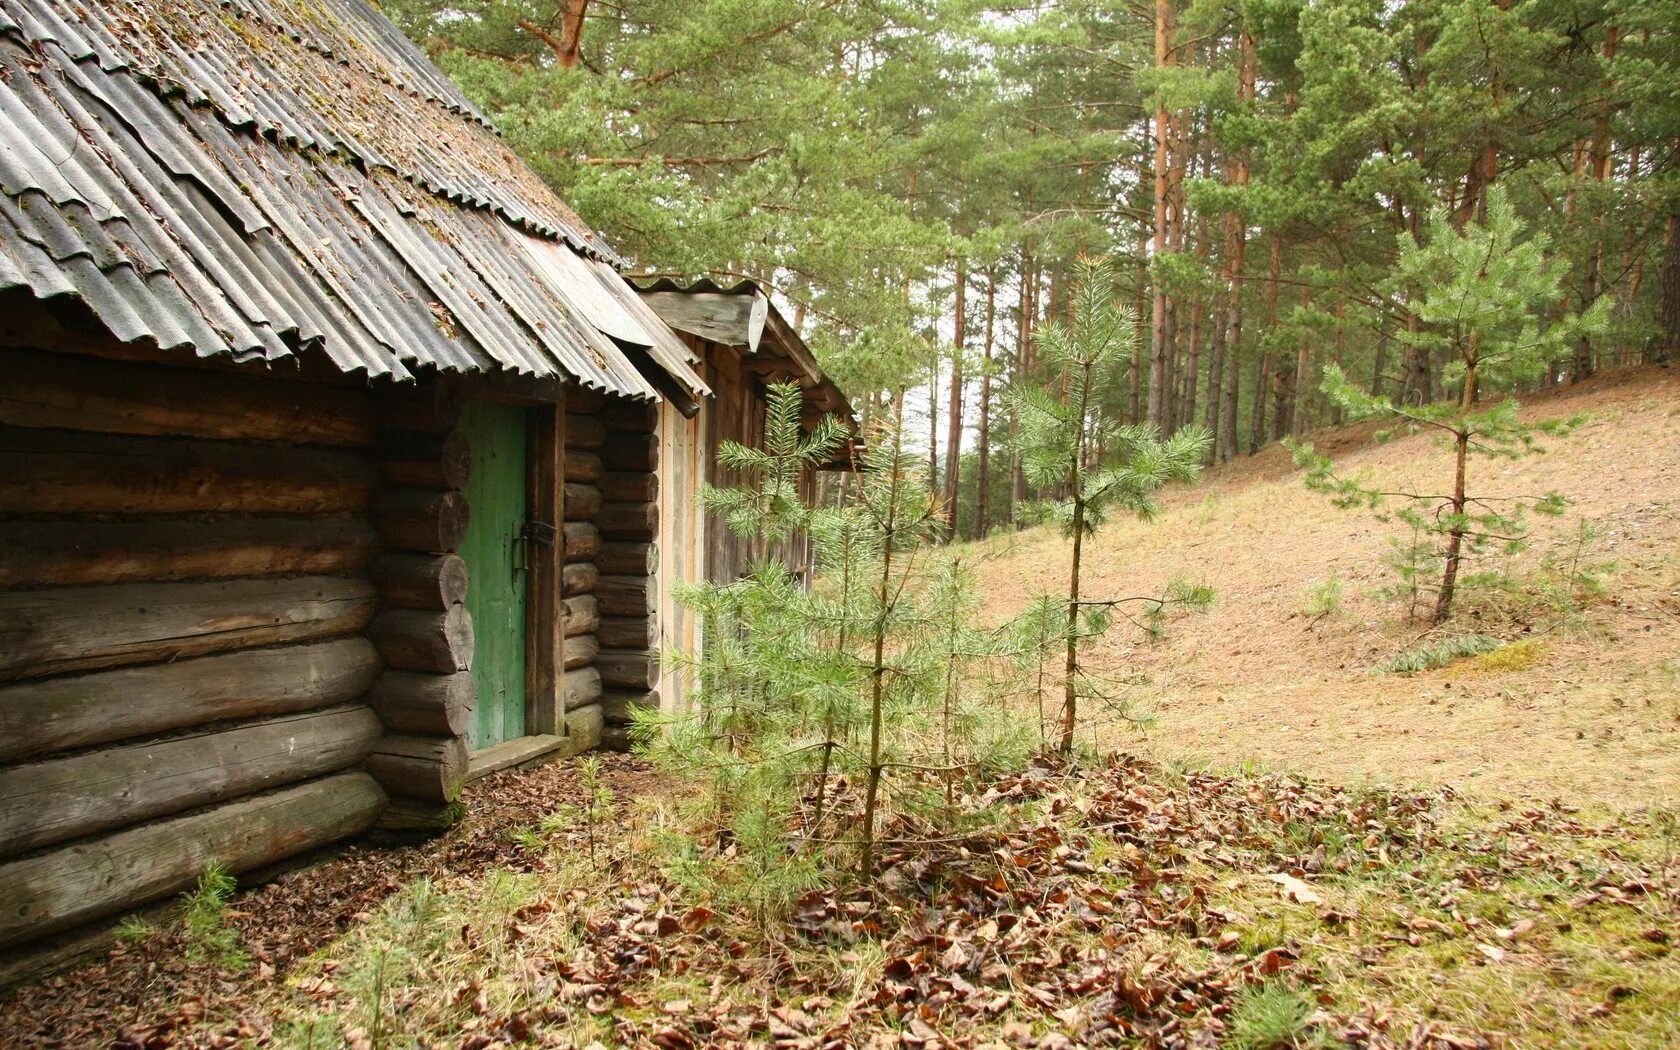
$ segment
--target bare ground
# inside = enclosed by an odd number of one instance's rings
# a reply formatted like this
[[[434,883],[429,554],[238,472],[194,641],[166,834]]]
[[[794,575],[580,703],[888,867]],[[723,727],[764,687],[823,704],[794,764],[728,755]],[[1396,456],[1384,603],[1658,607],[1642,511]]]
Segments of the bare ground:
[[[1413,676],[1375,674],[1375,663],[1427,640],[1427,625],[1408,619],[1401,605],[1371,593],[1393,577],[1379,560],[1395,527],[1362,512],[1340,510],[1304,488],[1286,450],[1274,446],[1214,471],[1203,482],[1171,492],[1157,522],[1116,521],[1090,543],[1086,590],[1093,596],[1153,593],[1175,575],[1214,586],[1220,602],[1209,614],[1180,619],[1161,643],[1121,628],[1100,645],[1097,662],[1155,722],[1138,736],[1112,718],[1100,739],[1171,759],[1295,769],[1342,782],[1379,781],[1450,785],[1481,796],[1553,796],[1614,804],[1669,803],[1680,797],[1680,385],[1680,372],[1651,368],[1613,375],[1524,402],[1524,416],[1535,420],[1587,411],[1591,420],[1568,439],[1548,440],[1549,453],[1514,462],[1476,462],[1472,476],[1490,494],[1558,490],[1576,501],[1562,521],[1540,520],[1536,543],[1519,568],[1538,579],[1544,556],[1568,557],[1578,521],[1592,521],[1601,535],[1586,560],[1608,563],[1608,593],[1575,616],[1512,608],[1509,599],[1471,600],[1441,635],[1479,631],[1510,639],[1535,638],[1533,666],[1517,670],[1484,670],[1469,662]],[[1005,616],[1036,593],[1064,585],[1069,557],[1065,541],[1045,529],[980,544],[989,612]],[[1361,472],[1400,485],[1442,485],[1451,461],[1424,435],[1377,443],[1368,424],[1311,434],[1342,472]],[[1334,573],[1343,581],[1343,610],[1319,619],[1303,614],[1308,591]]]

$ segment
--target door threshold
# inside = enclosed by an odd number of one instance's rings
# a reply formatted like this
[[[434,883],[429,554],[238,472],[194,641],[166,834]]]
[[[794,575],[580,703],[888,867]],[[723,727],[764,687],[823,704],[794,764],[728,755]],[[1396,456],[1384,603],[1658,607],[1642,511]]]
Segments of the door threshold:
[[[562,749],[568,741],[565,737],[549,734],[540,734],[519,737],[470,753],[466,778],[469,782],[499,771],[535,761]]]

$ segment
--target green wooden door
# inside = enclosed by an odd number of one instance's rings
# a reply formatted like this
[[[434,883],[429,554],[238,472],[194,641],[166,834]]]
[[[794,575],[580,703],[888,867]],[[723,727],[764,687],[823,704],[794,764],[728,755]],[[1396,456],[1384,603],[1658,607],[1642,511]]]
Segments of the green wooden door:
[[[475,750],[525,735],[526,585],[522,532],[527,512],[527,413],[523,407],[473,400],[463,408],[462,425],[471,446],[471,470],[466,493],[470,515],[468,532],[461,555],[467,564],[469,585],[467,603],[474,629],[475,644],[471,670],[478,695],[468,744]]]

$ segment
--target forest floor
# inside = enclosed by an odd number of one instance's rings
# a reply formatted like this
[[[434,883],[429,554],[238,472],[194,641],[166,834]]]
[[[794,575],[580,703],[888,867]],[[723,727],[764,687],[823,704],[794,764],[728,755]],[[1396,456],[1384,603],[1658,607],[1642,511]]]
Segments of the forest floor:
[[[1568,545],[1546,542],[1521,566],[1525,587],[1465,605],[1464,622],[1522,645],[1519,659],[1465,661],[1417,675],[1376,674],[1375,663],[1421,643],[1426,632],[1375,595],[1385,527],[1306,492],[1282,450],[1267,450],[1170,497],[1156,524],[1110,524],[1094,546],[1094,593],[1144,593],[1180,573],[1217,587],[1218,607],[1171,623],[1166,639],[1116,638],[1100,655],[1154,723],[1143,731],[1107,725],[1097,741],[1125,754],[1070,766],[1049,762],[970,786],[936,830],[902,816],[891,823],[874,893],[842,877],[766,916],[670,844],[694,786],[671,783],[636,758],[606,757],[601,780],[613,813],[586,820],[593,796],[576,763],[499,774],[470,786],[468,819],[442,838],[392,849],[357,845],[233,897],[126,924],[118,946],[66,973],[0,996],[0,1047],[502,1048],[516,1046],[870,1048],[1224,1047],[1228,1050],[1554,1048],[1649,1050],[1680,1046],[1680,466],[1680,375],[1648,370],[1534,400],[1536,416],[1590,410],[1594,420],[1542,458],[1492,466],[1502,491],[1554,487],[1578,499],[1570,519],[1596,522],[1604,594],[1563,602],[1538,596]],[[1056,539],[1031,532],[973,546],[998,614],[1066,571]],[[1400,480],[1434,477],[1440,467],[1423,439],[1374,444],[1366,427],[1314,435],[1344,465]],[[1345,584],[1339,612],[1306,615],[1306,593],[1334,571]]]
[[[1287,450],[1274,445],[1211,472],[1203,482],[1168,493],[1157,521],[1112,521],[1087,547],[1085,590],[1092,598],[1157,593],[1174,576],[1213,586],[1219,602],[1209,613],[1177,618],[1159,642],[1121,624],[1096,652],[1096,670],[1121,685],[1146,729],[1093,711],[1099,744],[1218,767],[1254,763],[1352,783],[1447,785],[1483,797],[1562,797],[1574,803],[1673,804],[1680,800],[1680,400],[1680,369],[1645,368],[1524,399],[1523,417],[1534,420],[1589,412],[1589,421],[1569,438],[1543,440],[1547,453],[1515,461],[1472,460],[1471,490],[1496,495],[1558,491],[1575,501],[1561,520],[1534,517],[1536,543],[1508,567],[1523,584],[1514,592],[1463,596],[1458,616],[1437,631],[1407,616],[1403,602],[1376,595],[1395,576],[1382,562],[1387,539],[1400,528],[1306,490]],[[993,615],[1002,618],[1042,591],[1065,588],[1069,550],[1061,536],[1039,528],[970,546]],[[1410,491],[1439,491],[1452,475],[1449,455],[1421,434],[1378,444],[1368,424],[1308,434],[1342,473],[1359,473]],[[1376,664],[1428,642],[1470,632],[1527,643],[1496,658],[1472,659],[1413,675],[1377,673]],[[1595,569],[1604,594],[1558,602],[1571,562]],[[1341,582],[1341,609],[1326,616],[1307,612],[1315,590],[1333,577]],[[1576,543],[1582,521],[1597,531],[1595,542]]]

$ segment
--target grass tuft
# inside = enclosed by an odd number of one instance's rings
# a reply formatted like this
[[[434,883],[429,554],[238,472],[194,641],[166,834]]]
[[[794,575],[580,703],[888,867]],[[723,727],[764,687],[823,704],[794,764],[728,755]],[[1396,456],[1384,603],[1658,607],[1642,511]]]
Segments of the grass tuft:
[[[1227,1022],[1227,1038],[1222,1045],[1233,1050],[1284,1050],[1312,1045],[1309,1021],[1314,1011],[1312,1001],[1299,989],[1278,981],[1244,988],[1237,996]]]
[[[1516,672],[1525,671],[1533,667],[1546,655],[1547,647],[1545,642],[1535,639],[1526,639],[1477,655],[1470,663],[1476,670],[1494,672]]]

